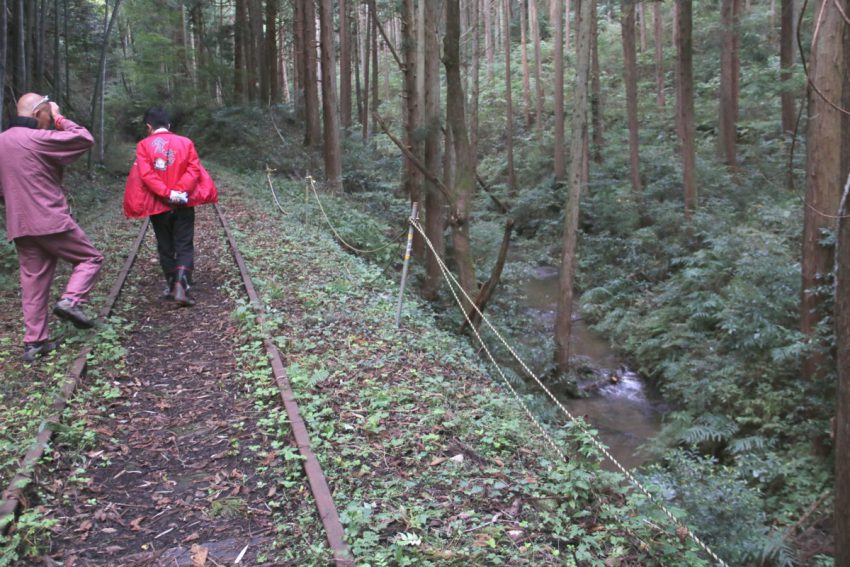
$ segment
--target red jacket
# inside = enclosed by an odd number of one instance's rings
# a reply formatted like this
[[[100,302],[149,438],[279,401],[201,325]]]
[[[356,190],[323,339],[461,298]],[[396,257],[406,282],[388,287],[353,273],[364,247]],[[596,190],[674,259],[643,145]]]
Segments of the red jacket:
[[[125,186],[124,203],[125,216],[133,218],[148,216],[168,211],[176,206],[167,202],[171,189],[188,193],[188,207],[218,202],[217,189],[213,181],[201,165],[192,140],[166,131],[157,133],[153,133],[138,144],[136,150],[136,160],[131,169]]]

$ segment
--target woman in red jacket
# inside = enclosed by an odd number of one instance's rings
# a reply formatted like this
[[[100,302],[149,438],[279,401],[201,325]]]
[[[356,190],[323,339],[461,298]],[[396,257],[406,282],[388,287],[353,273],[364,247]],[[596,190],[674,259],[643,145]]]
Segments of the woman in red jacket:
[[[124,201],[124,211],[127,217],[134,218],[149,216],[156,236],[159,260],[168,284],[166,296],[182,306],[191,306],[195,302],[187,293],[192,280],[194,245],[194,206],[217,202],[217,188],[201,165],[192,140],[169,132],[170,118],[166,111],[158,107],[151,107],[143,117],[149,135],[136,146],[136,158],[126,182]]]

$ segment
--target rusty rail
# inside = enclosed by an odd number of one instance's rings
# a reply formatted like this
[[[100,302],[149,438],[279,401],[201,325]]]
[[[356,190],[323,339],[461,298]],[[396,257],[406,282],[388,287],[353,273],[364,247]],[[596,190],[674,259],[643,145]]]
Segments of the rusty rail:
[[[18,508],[23,499],[23,490],[30,483],[34,469],[41,458],[53,435],[54,425],[60,423],[62,415],[68,401],[73,395],[86,372],[88,357],[94,349],[89,345],[82,348],[79,354],[69,367],[62,389],[52,404],[53,413],[43,421],[39,428],[39,432],[32,445],[21,459],[18,469],[7,487],[2,494],[3,499],[0,503],[0,533],[6,535],[14,522]],[[112,287],[105,303],[98,313],[100,321],[109,317],[137,256],[150,222],[145,219],[131,248],[127,258]]]
[[[304,459],[304,467],[328,541],[336,565],[349,567],[355,565],[344,538],[344,532],[329,486],[316,456],[312,450],[308,431],[299,411],[298,406],[284,367],[280,353],[270,337],[266,336],[264,344],[271,361],[271,367],[283,401],[299,451]],[[250,301],[257,313],[258,322],[262,325],[265,319],[263,304],[253,285],[247,266],[239,250],[234,237],[220,208],[216,203],[215,209],[228,240],[233,255],[238,267]]]

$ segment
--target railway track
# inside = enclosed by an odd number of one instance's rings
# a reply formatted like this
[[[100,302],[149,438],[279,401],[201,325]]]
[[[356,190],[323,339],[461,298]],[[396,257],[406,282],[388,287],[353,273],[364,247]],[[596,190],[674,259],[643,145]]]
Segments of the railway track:
[[[263,328],[265,310],[222,208],[217,206],[200,209],[195,242],[199,257],[198,306],[182,310],[154,296],[160,288],[158,267],[138,260],[143,253],[148,222],[143,223],[98,318],[103,321],[112,316],[129,281],[143,290],[139,303],[122,307],[138,317],[138,341],[128,347],[126,375],[120,385],[127,406],[109,406],[118,416],[110,426],[99,426],[102,437],[111,439],[87,455],[104,471],[93,473],[96,489],[127,494],[123,502],[95,490],[95,497],[64,508],[61,535],[54,538],[54,554],[79,561],[75,565],[124,565],[193,564],[202,542],[209,553],[242,560],[248,547],[269,543],[274,526],[262,508],[262,495],[249,483],[261,473],[245,470],[245,456],[219,450],[231,421],[244,424],[251,409],[221,381],[236,372],[238,363],[226,351],[236,349],[228,310],[233,308],[233,300],[226,297],[224,281],[235,278],[235,264],[244,295],[254,310],[259,329]],[[331,492],[312,445],[285,370],[281,354],[270,337],[261,339],[291,432],[334,565],[354,565]],[[33,482],[69,485],[67,479],[49,479],[37,464],[51,446],[69,400],[86,386],[85,377],[96,346],[85,346],[68,369],[66,381],[31,448],[26,452],[0,503],[0,522],[4,535],[14,529],[16,516],[30,504],[27,488]],[[196,526],[205,523],[191,499],[217,488],[217,495],[244,497],[249,517],[235,534],[228,534],[222,521],[206,534]],[[204,476],[214,461],[224,473]],[[155,507],[143,510],[145,494]],[[276,452],[266,447],[270,462]],[[214,230],[224,237],[212,238]],[[224,261],[228,249],[231,262]],[[233,438],[247,433],[228,434]]]

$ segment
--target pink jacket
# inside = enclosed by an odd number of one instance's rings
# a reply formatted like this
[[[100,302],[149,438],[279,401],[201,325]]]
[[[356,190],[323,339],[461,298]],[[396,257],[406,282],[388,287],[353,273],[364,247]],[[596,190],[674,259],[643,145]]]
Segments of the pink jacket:
[[[5,201],[7,238],[11,240],[23,236],[36,236],[64,232],[78,226],[71,216],[64,189],[61,184],[64,166],[74,161],[93,145],[93,139],[88,130],[65,118],[60,121],[61,129],[53,130],[14,125],[0,134],[0,201]]]
[[[126,216],[131,218],[148,216],[168,211],[175,207],[168,202],[170,191],[174,190],[189,193],[189,207],[218,202],[216,185],[201,165],[192,141],[188,138],[165,131],[151,134],[136,146],[136,159],[126,180],[124,199],[124,211]]]

